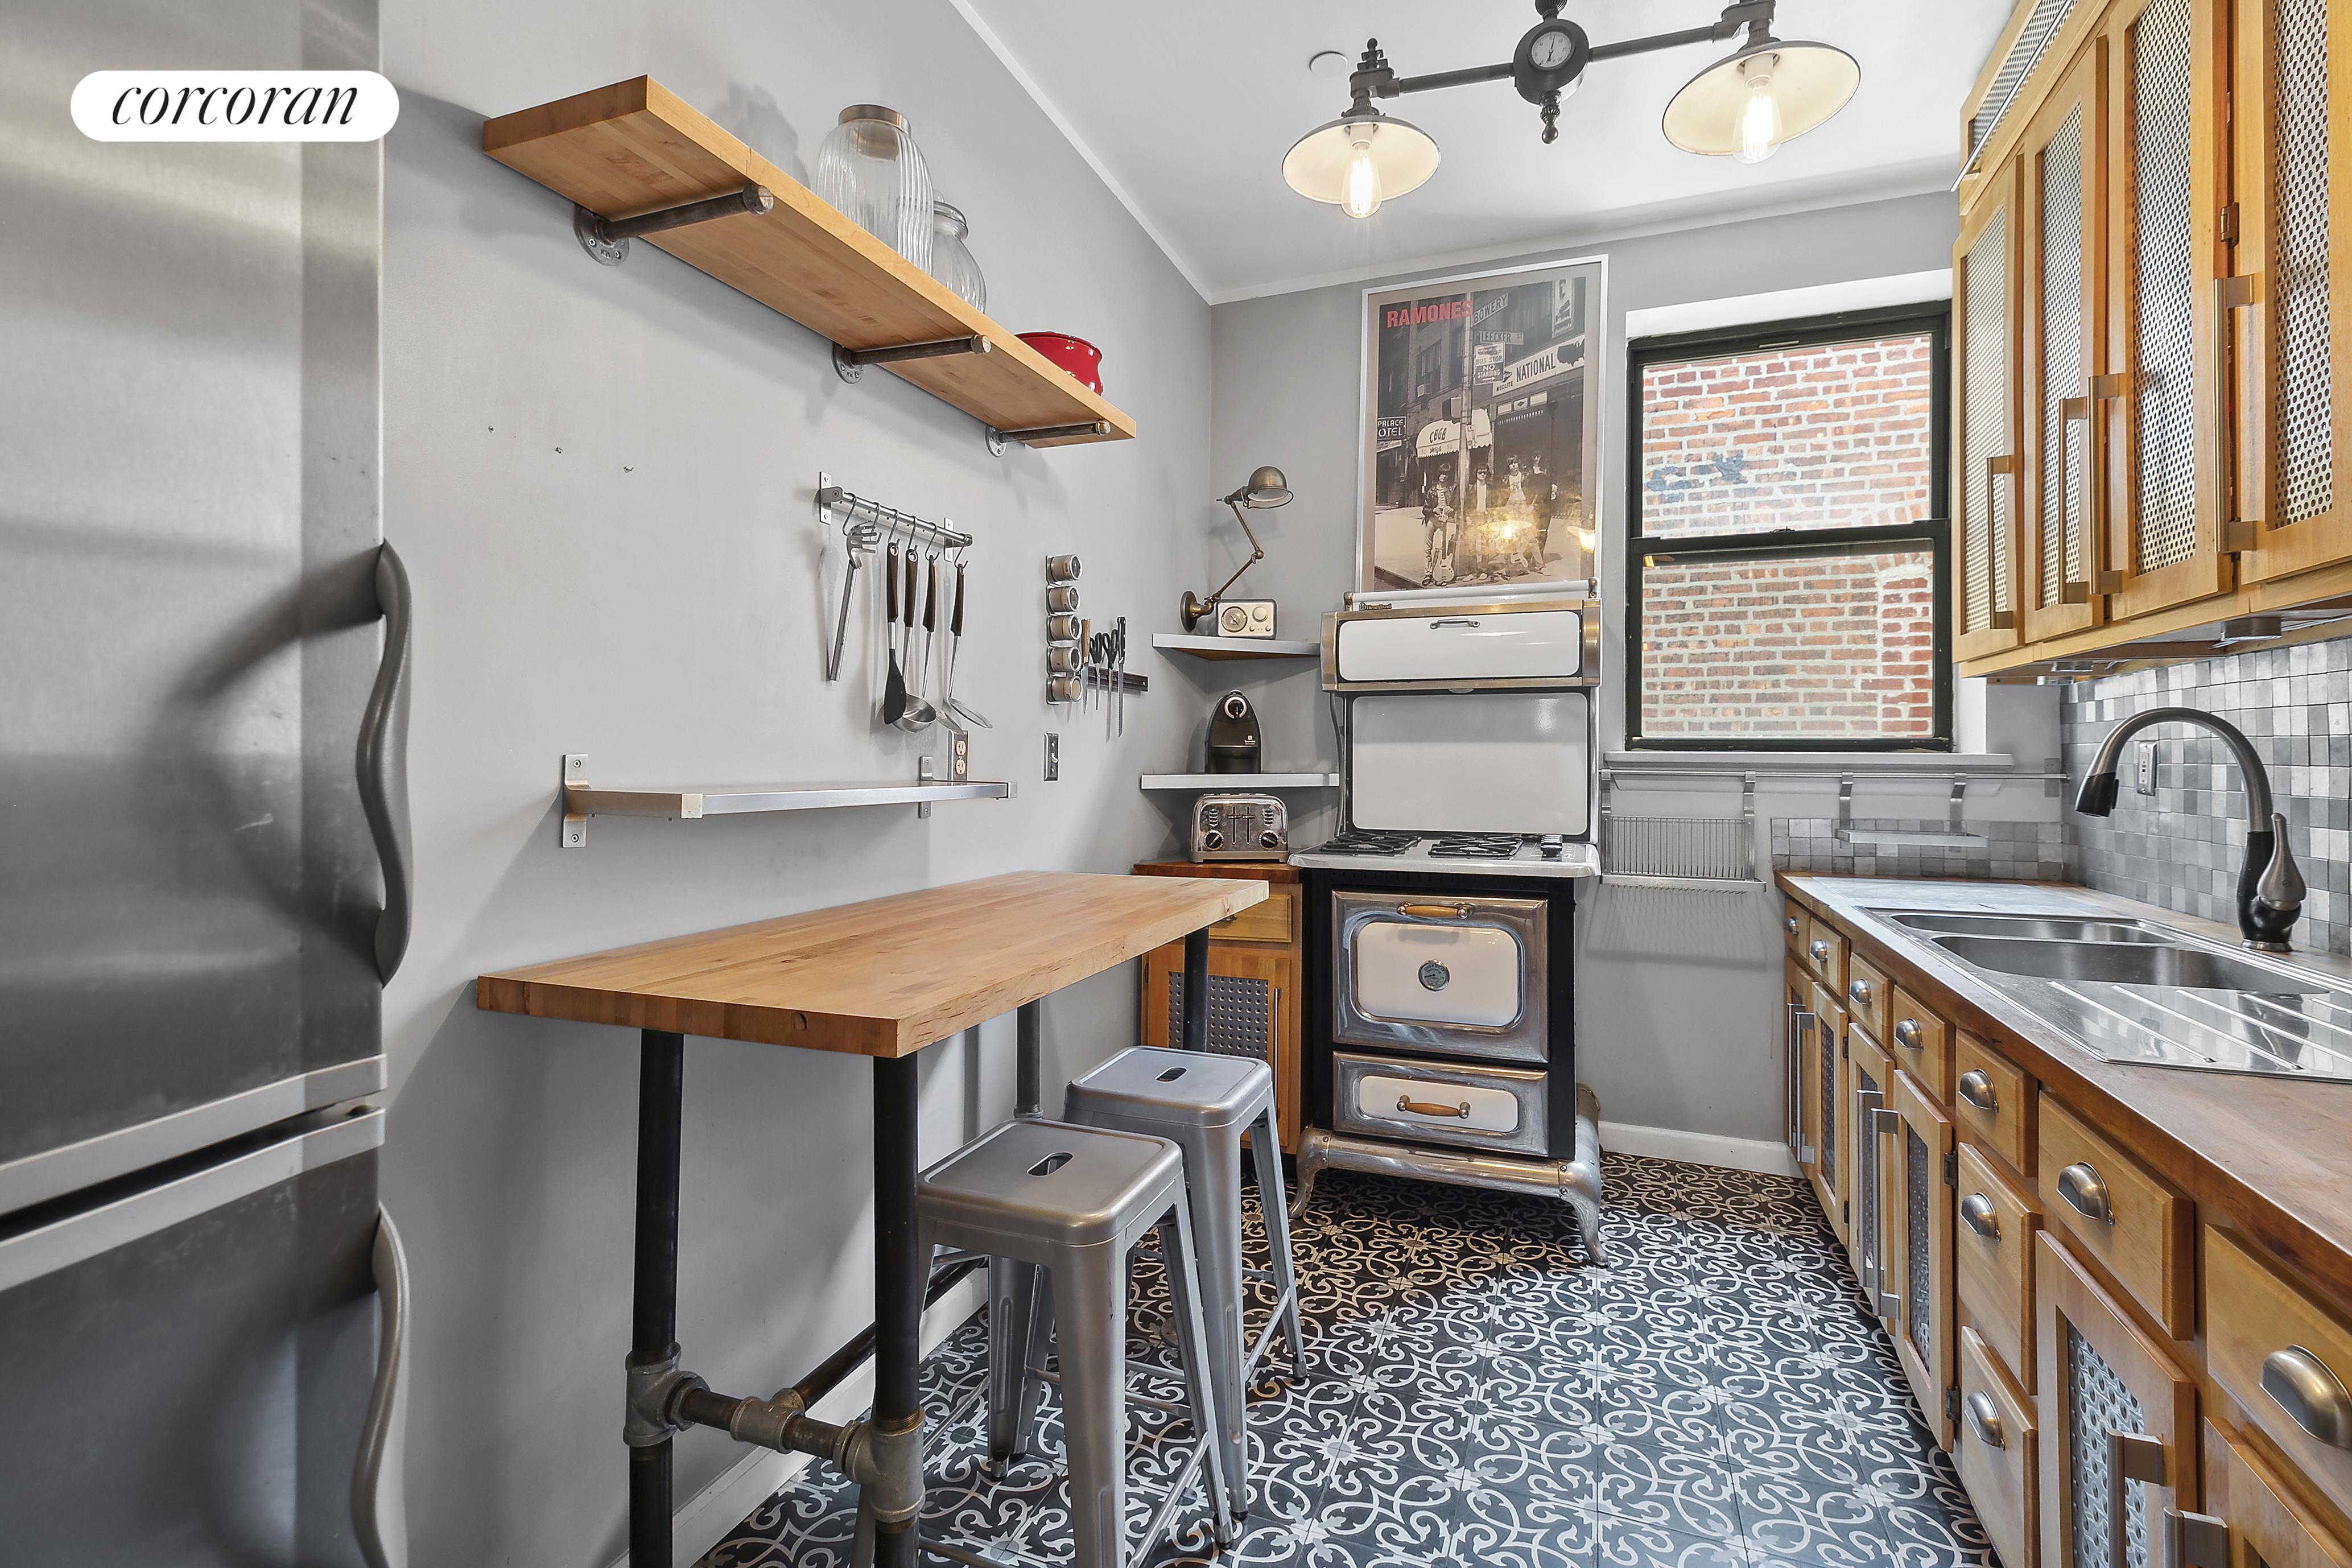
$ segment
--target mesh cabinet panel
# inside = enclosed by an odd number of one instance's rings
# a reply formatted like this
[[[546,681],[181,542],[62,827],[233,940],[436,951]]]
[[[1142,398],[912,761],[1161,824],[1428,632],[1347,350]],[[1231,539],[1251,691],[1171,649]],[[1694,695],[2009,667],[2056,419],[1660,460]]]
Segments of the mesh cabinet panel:
[[[2129,82],[2130,236],[2129,307],[2133,324],[2137,420],[2136,570],[2149,572],[2189,558],[2196,547],[2195,264],[2191,238],[2192,196],[2191,0],[2153,0],[2133,26]]]
[[[1273,1032],[1271,988],[1266,979],[1213,974],[1209,975],[1207,1041],[1209,1051],[1267,1060]],[[1186,978],[1180,970],[1170,975],[1168,1030],[1170,1042],[1181,1045],[1183,1038],[1182,1014]]]
[[[2005,209],[1996,209],[1965,256],[1965,310],[1962,491],[1964,496],[1965,624],[1970,631],[1990,627],[1994,613],[2013,608],[2009,603],[2009,542],[1997,514],[1999,489],[1985,470],[1987,459],[2008,455],[2011,447],[2009,372],[2009,288]]]
[[[1932,1364],[1933,1286],[1930,1272],[1930,1205],[1932,1198],[1930,1150],[1925,1141],[1906,1123],[1905,1130],[1905,1189],[1906,1251],[1906,1334],[1916,1352]]]
[[[2078,440],[2070,439],[2061,415],[2062,400],[2084,394],[2083,239],[2084,128],[2078,105],[2046,145],[2039,160],[2038,350],[2042,395],[2040,517],[2042,521],[2038,605],[2048,606],[2062,602],[2062,586],[2080,560],[2082,504],[2086,461]]]
[[[1824,1181],[1834,1183],[1837,1170],[1837,1147],[1836,1133],[1838,1105],[1836,1077],[1837,1041],[1824,1037],[1821,1052],[1820,1123],[1819,1169]]]
[[[1872,1134],[1867,1122],[1857,1119],[1857,1163],[1853,1175],[1857,1198],[1854,1210],[1857,1257],[1875,1259],[1878,1247],[1878,1174],[1877,1141]],[[1855,1073],[1859,1093],[1876,1096],[1880,1087],[1866,1070],[1857,1065]],[[1870,1304],[1870,1315],[1875,1317],[1878,1311],[1874,1301]]]
[[[2112,1431],[2140,1435],[2147,1430],[2144,1412],[2137,1397],[2071,1323],[2067,1331],[2065,1375],[2067,1380],[2070,1427],[2065,1436],[2071,1455],[2073,1562],[2079,1568],[2105,1568],[2111,1562],[2107,1495],[2110,1458],[2105,1434]],[[2141,1482],[2126,1480],[2125,1568],[2147,1568],[2149,1557]]]
[[[2303,521],[2333,508],[2329,297],[2328,0],[2273,0],[2271,20],[2278,58],[2271,86],[2277,140],[2271,193],[2278,232],[2271,280],[2278,318],[2278,338],[2272,362],[2272,395],[2277,411],[2279,481],[2284,521]]]

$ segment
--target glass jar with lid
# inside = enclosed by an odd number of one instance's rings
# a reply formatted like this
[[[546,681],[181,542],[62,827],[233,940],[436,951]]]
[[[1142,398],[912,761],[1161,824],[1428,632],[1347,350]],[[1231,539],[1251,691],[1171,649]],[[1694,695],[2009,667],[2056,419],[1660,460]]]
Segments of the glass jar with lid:
[[[932,205],[932,226],[931,257],[928,271],[983,315],[987,308],[986,280],[965,242],[969,225],[961,210],[948,202],[935,200]]]
[[[918,268],[929,270],[932,252],[933,197],[929,170],[902,114],[879,105],[853,105],[842,110],[837,123],[820,147],[815,168],[815,193]]]

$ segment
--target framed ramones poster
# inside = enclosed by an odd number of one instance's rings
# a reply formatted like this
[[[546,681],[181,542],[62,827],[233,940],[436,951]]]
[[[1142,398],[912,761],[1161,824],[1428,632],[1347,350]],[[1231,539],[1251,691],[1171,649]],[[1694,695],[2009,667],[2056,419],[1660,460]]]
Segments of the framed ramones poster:
[[[1603,333],[1603,261],[1594,258],[1439,279],[1365,291],[1357,588],[1370,591],[1535,584],[1593,579],[1599,495],[1597,358]]]

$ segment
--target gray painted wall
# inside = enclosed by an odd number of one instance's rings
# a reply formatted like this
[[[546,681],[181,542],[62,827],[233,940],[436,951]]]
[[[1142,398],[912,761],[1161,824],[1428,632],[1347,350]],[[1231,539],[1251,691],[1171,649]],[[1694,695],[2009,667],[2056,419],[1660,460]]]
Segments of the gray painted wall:
[[[1606,1121],[1733,1138],[1772,1140],[1780,1124],[1772,1030],[1780,952],[1771,898],[1611,891],[1585,900],[1579,975],[1580,1075],[1596,1089]],[[1362,290],[1383,279],[1220,305],[1213,312],[1215,396],[1212,451],[1221,486],[1263,461],[1283,465],[1299,499],[1272,518],[1267,560],[1244,581],[1253,594],[1278,597],[1283,631],[1309,636],[1352,583]],[[1492,263],[1496,267],[1597,254],[1608,257],[1606,358],[1601,370],[1602,550],[1607,648],[1617,660],[1623,575],[1624,317],[1627,310],[1948,268],[1958,225],[1953,199],[1933,195],[1570,247]],[[1336,755],[1326,704],[1311,674],[1256,681],[1271,756]],[[2053,704],[2044,694],[2003,691],[1988,715],[1988,750],[2014,750],[2026,768],[2057,753]],[[1620,809],[1684,816],[1738,810],[1737,782],[1621,792]],[[1945,784],[1862,785],[1856,815],[1870,818],[1940,816]],[[2046,821],[2055,806],[2039,784],[1974,793],[1972,814]],[[1811,818],[1834,815],[1834,790],[1786,784],[1759,792],[1760,816]],[[1603,737],[1622,735],[1622,685],[1612,679],[1603,706]],[[1213,555],[1237,563],[1243,542],[1229,520],[1213,539]]]
[[[1040,784],[1042,556],[1079,551],[1089,614],[1127,614],[1139,637],[1172,623],[1175,586],[1206,573],[1211,399],[1209,310],[943,0],[863,7],[719,0],[651,8],[631,0],[523,8],[409,0],[385,6],[383,58],[405,107],[386,150],[384,529],[407,558],[418,601],[413,743],[419,934],[385,1011],[394,1089],[383,1188],[412,1248],[418,1311],[408,1476],[418,1563],[600,1565],[619,1552],[624,1505],[620,1372],[627,1329],[635,1040],[628,1032],[478,1014],[471,982],[481,970],[1024,868],[1115,870],[1164,848],[1165,820],[1133,781],[1181,752],[1196,694],[1131,699],[1123,741],[1069,720],[1060,784]],[[482,118],[646,72],[803,178],[841,104],[879,100],[908,111],[941,193],[965,207],[999,321],[1076,332],[1102,345],[1109,393],[1142,429],[1138,442],[989,458],[975,422],[880,372],[845,386],[817,337],[645,245],[619,269],[594,266],[572,240],[567,205],[479,153]],[[688,1362],[723,1389],[765,1392],[796,1377],[870,1316],[869,1072],[863,1061],[697,1040],[688,1048],[681,1326]],[[584,751],[606,783],[911,780],[923,742],[874,726],[867,649],[836,688],[823,684],[811,496],[820,467],[856,489],[979,534],[962,689],[997,725],[976,738],[976,773],[1019,781],[1014,802],[723,820],[596,819],[584,853],[556,848],[558,756]],[[926,1158],[1010,1109],[1010,1018],[926,1055]],[[1119,971],[1057,996],[1046,1013],[1049,1084],[1133,1038],[1133,976]],[[688,1499],[742,1452],[715,1433],[682,1440],[677,1495]]]

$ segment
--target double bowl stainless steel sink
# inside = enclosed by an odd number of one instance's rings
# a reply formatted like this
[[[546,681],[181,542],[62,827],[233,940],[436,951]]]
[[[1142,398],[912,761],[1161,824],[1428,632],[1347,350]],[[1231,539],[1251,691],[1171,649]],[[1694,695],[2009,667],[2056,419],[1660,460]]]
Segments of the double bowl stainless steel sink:
[[[1973,971],[1977,976],[2105,1060],[2216,1070],[2352,1079],[2352,985],[2272,958],[2235,950],[2148,921],[2019,913],[1873,911]]]

